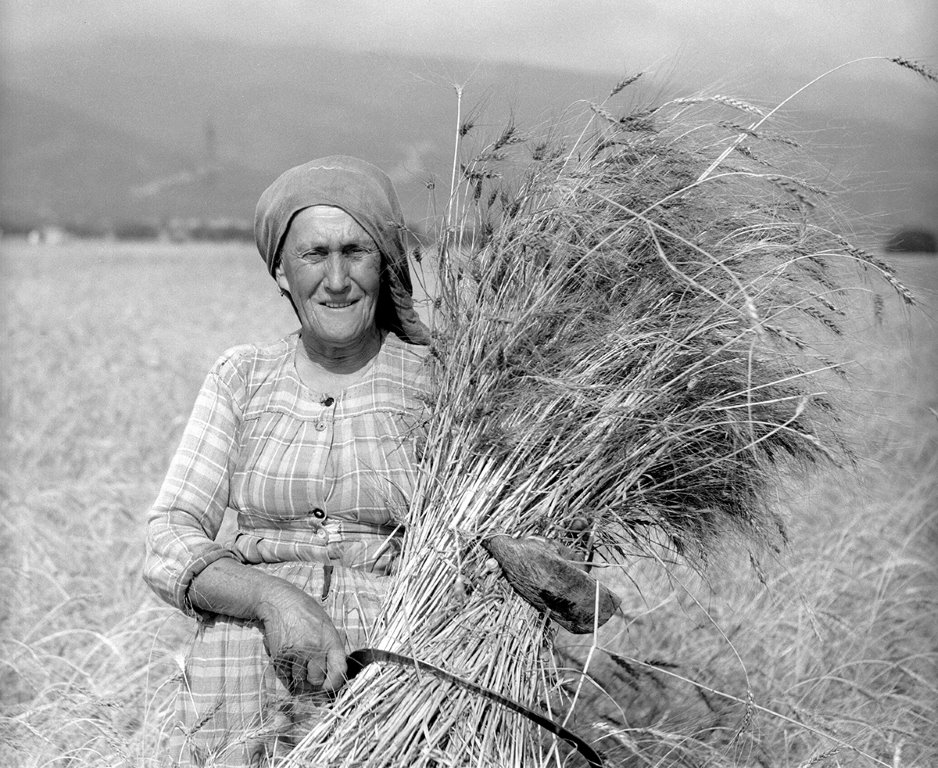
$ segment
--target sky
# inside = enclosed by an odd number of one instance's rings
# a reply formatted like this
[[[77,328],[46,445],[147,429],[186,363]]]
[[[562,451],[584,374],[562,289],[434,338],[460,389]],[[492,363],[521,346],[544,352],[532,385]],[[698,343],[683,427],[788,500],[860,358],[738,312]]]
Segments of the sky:
[[[3,44],[7,54],[26,55],[50,41],[94,39],[117,33],[178,34],[259,42],[320,42],[326,46],[438,56],[456,56],[473,61],[500,60],[609,73],[661,67],[699,78],[701,85],[729,78],[737,87],[784,73],[801,80],[856,57],[872,55],[897,55],[937,63],[938,4],[932,0],[659,0],[268,0],[143,0],[0,0]]]

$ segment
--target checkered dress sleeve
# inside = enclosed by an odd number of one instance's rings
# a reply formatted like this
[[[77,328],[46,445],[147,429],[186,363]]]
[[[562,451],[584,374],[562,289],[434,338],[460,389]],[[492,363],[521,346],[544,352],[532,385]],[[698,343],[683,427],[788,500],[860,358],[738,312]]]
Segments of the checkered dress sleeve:
[[[229,485],[237,450],[237,437],[240,415],[232,385],[237,385],[237,373],[229,357],[223,357],[212,369],[203,383],[182,438],[148,519],[147,551],[144,572],[144,579],[161,598],[192,616],[198,615],[189,603],[187,593],[192,580],[208,565],[222,557],[233,557],[231,552],[214,541],[229,501]]]

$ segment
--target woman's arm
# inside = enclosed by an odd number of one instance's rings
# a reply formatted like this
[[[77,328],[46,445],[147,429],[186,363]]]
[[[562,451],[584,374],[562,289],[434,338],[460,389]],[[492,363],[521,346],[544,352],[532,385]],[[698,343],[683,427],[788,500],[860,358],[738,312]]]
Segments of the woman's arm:
[[[312,597],[286,581],[230,559],[215,561],[193,579],[189,591],[189,602],[196,609],[243,619],[261,621],[266,647],[278,674],[293,694],[338,690],[343,685],[346,672],[346,655],[343,642],[336,628],[322,606]]]
[[[230,551],[214,541],[229,502],[229,479],[233,475],[238,453],[238,435],[241,407],[234,393],[243,389],[233,361],[227,355],[214,367],[205,380],[148,521],[145,580],[161,598],[191,615],[217,614],[262,622],[266,645],[278,672],[292,690],[306,691],[323,687],[331,691],[341,686],[345,668],[345,655],[341,638],[319,603],[286,581],[241,564]]]
[[[215,365],[204,381],[178,447],[173,457],[157,498],[148,517],[144,579],[159,597],[190,615],[196,615],[188,601],[188,592],[191,582],[204,568],[221,559],[234,557],[232,553],[214,541],[229,503],[229,484],[238,453],[237,437],[241,410],[232,392],[238,383],[236,368],[227,355]]]

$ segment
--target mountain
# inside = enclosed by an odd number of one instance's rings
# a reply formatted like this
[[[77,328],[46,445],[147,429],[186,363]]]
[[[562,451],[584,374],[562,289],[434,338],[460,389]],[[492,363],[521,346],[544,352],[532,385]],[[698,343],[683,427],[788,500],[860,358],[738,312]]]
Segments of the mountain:
[[[498,64],[484,71],[473,65],[370,54],[355,55],[313,47],[299,51],[266,46],[236,46],[197,40],[118,39],[101,46],[56,46],[30,57],[6,62],[3,69],[2,134],[6,160],[0,160],[3,210],[79,211],[92,217],[107,209],[118,215],[136,215],[141,206],[127,190],[174,177],[198,166],[207,157],[206,126],[212,126],[214,154],[226,172],[216,175],[213,190],[194,183],[147,200],[155,210],[187,214],[190,203],[233,216],[251,216],[259,191],[282,170],[315,157],[335,153],[359,154],[388,170],[412,218],[426,216],[429,180],[448,185],[457,98],[447,77],[468,78],[467,112],[473,102],[486,101],[501,121],[516,110],[536,119],[545,119],[544,107],[561,105],[609,86],[602,78]],[[502,125],[478,124],[475,133],[492,139]],[[495,104],[496,88],[508,104]],[[24,172],[34,183],[21,187]]]
[[[578,100],[602,99],[618,77],[499,63],[484,64],[308,46],[245,45],[233,42],[135,37],[110,39],[106,44],[60,44],[4,61],[0,81],[0,215],[40,214],[48,220],[185,216],[250,217],[259,192],[283,169],[317,156],[338,152],[362,155],[388,170],[413,221],[424,219],[431,208],[429,186],[440,205],[448,187],[456,122],[455,83],[465,84],[462,119],[476,124],[466,139],[471,147],[492,139],[512,116],[524,128],[562,119],[564,108]],[[889,89],[883,112],[871,115],[867,107],[881,92],[872,81],[847,81],[820,91],[821,99],[807,102],[793,120],[824,165],[851,179],[849,199],[864,213],[890,209],[897,220],[931,225],[938,217],[934,136],[921,103],[901,90]],[[618,100],[639,105],[681,91],[680,84],[651,81],[630,87]],[[769,83],[759,103],[780,98]],[[896,104],[906,104],[906,115],[896,115]]]
[[[265,174],[230,163],[211,163],[90,116],[85,113],[15,88],[3,87],[0,91],[0,181],[0,214],[5,222],[90,224],[103,223],[118,224],[124,220],[153,221],[175,216],[209,217],[232,216],[235,212],[249,217],[260,190],[269,182]]]

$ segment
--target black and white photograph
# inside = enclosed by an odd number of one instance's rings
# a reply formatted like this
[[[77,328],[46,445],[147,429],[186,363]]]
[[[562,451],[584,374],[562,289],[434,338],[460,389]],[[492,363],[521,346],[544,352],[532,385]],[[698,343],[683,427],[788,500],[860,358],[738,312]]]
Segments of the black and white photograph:
[[[938,764],[938,5],[929,2],[682,0],[198,0],[0,0],[0,745],[0,765],[22,768],[926,768]]]

